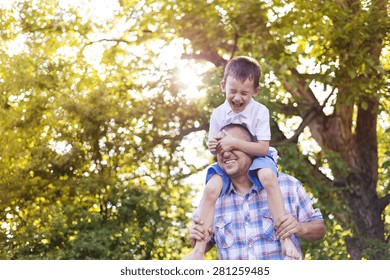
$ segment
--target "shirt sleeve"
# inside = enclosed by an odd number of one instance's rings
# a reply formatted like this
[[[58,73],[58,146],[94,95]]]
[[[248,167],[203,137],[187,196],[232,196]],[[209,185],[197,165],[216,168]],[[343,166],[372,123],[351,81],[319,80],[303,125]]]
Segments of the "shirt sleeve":
[[[216,110],[214,110],[211,115],[210,122],[209,130],[208,141],[209,141],[215,138],[219,132],[220,129],[218,123],[217,114]]]
[[[301,183],[297,180],[296,184],[298,199],[298,209],[297,213],[298,217],[297,217],[299,222],[307,222],[317,220],[323,220],[323,217],[319,209],[314,209],[312,203],[311,199],[303,187]]]
[[[263,140],[267,141],[271,140],[270,121],[269,110],[264,106],[262,106],[261,111],[259,108],[259,110],[256,126],[255,132],[257,140]]]

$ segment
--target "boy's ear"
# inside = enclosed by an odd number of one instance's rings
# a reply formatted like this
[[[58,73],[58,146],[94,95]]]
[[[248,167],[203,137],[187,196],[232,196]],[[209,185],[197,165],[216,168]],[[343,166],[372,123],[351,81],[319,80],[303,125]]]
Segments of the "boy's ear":
[[[260,87],[258,86],[259,87],[255,87],[255,92],[254,96],[257,96],[258,95],[260,91]]]
[[[225,92],[225,86],[226,84],[224,80],[223,79],[220,83],[220,87],[222,92]]]

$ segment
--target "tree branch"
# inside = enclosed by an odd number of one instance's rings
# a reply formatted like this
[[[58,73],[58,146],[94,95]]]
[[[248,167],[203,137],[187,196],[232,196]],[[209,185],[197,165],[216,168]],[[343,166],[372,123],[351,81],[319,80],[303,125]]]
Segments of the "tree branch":
[[[234,44],[232,48],[232,52],[230,58],[230,60],[234,58],[235,52],[236,52],[238,48],[237,46],[239,37],[238,33],[236,33],[235,36],[234,40]]]
[[[107,42],[112,42],[119,43],[124,42],[122,43],[130,44],[135,43],[124,39],[108,39],[102,38],[104,39],[100,39],[95,41],[91,41],[84,46],[86,46],[91,45],[96,43]]]
[[[194,132],[206,130],[204,131],[207,131],[209,127],[209,125],[210,124],[206,123],[202,125],[201,125],[198,127],[193,127],[183,130],[177,135],[173,138],[171,138],[167,137],[167,139],[177,140],[181,140],[182,139],[186,136]]]
[[[182,54],[181,58],[183,59],[187,59],[204,60],[208,61],[212,63],[217,67],[225,65],[228,62],[223,57],[218,54],[216,50],[210,50],[208,51],[201,51],[200,53],[194,54]]]
[[[211,163],[207,163],[198,168],[193,165],[191,165],[187,166],[191,168],[191,172],[175,176],[175,179],[182,180],[187,178],[195,174],[195,172],[199,172],[202,171],[207,168],[210,164]]]
[[[387,195],[379,199],[378,198],[377,207],[382,213],[386,207],[390,204],[390,194],[387,194]]]
[[[302,118],[302,122],[294,133],[294,135],[290,138],[286,138],[280,141],[274,143],[274,145],[279,145],[296,143],[298,142],[298,138],[303,131],[306,126],[308,126],[315,117],[319,115],[319,112],[322,112],[320,108],[316,107],[312,107],[312,109],[306,112],[304,116]]]
[[[296,98],[303,98],[311,104],[316,106],[320,106],[319,102],[310,88],[308,83],[303,78],[302,74],[300,74],[297,69],[292,68],[288,69],[290,70],[297,79],[296,85],[293,85],[287,81],[283,83],[284,88],[289,92]]]
[[[95,41],[91,41],[85,44],[81,49],[82,52],[87,46],[88,46],[92,45],[96,43],[109,42],[113,42],[117,44],[121,43],[125,43],[130,45],[135,43],[134,41],[130,41],[125,39],[118,39],[114,38],[108,39],[109,38],[104,38]],[[148,30],[143,30],[142,32],[146,34],[147,33],[152,33],[152,31]]]

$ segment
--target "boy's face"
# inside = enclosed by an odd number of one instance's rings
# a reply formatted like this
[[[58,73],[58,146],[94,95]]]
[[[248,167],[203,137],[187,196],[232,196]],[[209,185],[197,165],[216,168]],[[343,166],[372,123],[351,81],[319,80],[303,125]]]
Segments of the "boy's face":
[[[242,82],[234,78],[235,77],[228,76],[225,81],[222,81],[220,86],[222,90],[226,94],[226,98],[233,112],[238,113],[243,111],[249,103],[253,97],[257,95],[258,91],[258,88],[255,88],[254,85],[253,80],[248,79]]]

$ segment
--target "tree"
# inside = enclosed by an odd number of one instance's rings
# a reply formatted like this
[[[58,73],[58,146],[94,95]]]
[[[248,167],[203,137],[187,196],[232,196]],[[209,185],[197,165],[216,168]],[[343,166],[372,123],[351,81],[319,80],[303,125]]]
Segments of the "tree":
[[[388,173],[378,165],[386,155],[378,155],[378,135],[385,137],[383,128],[377,121],[382,112],[387,120],[389,59],[388,48],[390,24],[387,1],[273,1],[269,2],[249,1],[216,1],[194,2],[188,1],[170,1],[164,5],[167,9],[174,7],[177,15],[174,19],[167,17],[166,21],[177,36],[187,38],[191,43],[184,57],[212,62],[217,67],[223,66],[229,58],[239,54],[251,55],[262,62],[266,82],[271,88],[262,90],[271,97],[262,99],[274,109],[273,119],[278,123],[293,116],[300,116],[301,122],[290,139],[274,130],[274,134],[282,138],[275,139],[275,145],[284,150],[282,144],[289,143],[299,144],[299,137],[307,126],[311,136],[321,148],[317,154],[309,156],[312,175],[317,174],[335,194],[323,196],[318,189],[319,199],[327,200],[342,193],[342,197],[323,205],[345,202],[348,207],[348,215],[334,216],[344,229],[350,229],[352,234],[344,239],[351,259],[369,258],[373,259],[388,258],[389,231],[385,229],[386,208],[390,200],[388,180],[379,180],[380,172]],[[325,167],[331,170],[330,180],[318,170]],[[280,103],[280,92],[287,93],[281,104],[269,104],[276,101]],[[163,31],[165,24],[155,27],[159,33]]]
[[[301,180],[325,216],[328,230],[326,238],[318,243],[304,243],[305,256],[312,259],[388,258],[389,225],[385,220],[389,215],[389,134],[388,122],[389,20],[386,1],[253,1],[225,1],[128,0],[112,1],[101,18],[91,12],[94,1],[83,1],[83,5],[73,6],[63,1],[34,1],[18,0],[12,7],[1,3],[0,86],[0,144],[3,152],[0,157],[0,257],[8,259],[178,259],[189,246],[186,235],[192,206],[193,191],[185,179],[204,167],[186,162],[184,140],[195,133],[207,131],[210,111],[224,100],[218,89],[223,67],[229,58],[241,54],[254,56],[262,63],[264,81],[259,99],[271,109],[273,142],[282,155],[280,168]],[[207,91],[207,98],[186,98],[184,86],[178,81],[174,55],[164,53],[166,47],[179,41],[184,47],[183,59],[195,64],[214,65],[204,74],[202,90]]]
[[[191,209],[191,187],[182,180],[191,173],[191,167],[183,167],[182,137],[188,130],[193,131],[194,121],[190,116],[198,113],[196,104],[180,99],[179,86],[172,79],[173,68],[166,68],[153,62],[151,55],[138,56],[133,53],[138,41],[121,44],[108,42],[101,50],[106,50],[97,68],[88,56],[93,47],[106,42],[95,42],[96,30],[105,26],[105,22],[96,22],[82,15],[82,11],[61,5],[59,1],[18,1],[14,7],[2,6],[2,36],[0,72],[1,103],[0,122],[2,153],[0,157],[0,192],[1,258],[14,259],[177,259],[187,241],[184,237],[187,227],[186,209]],[[141,79],[147,69],[153,69],[146,79]],[[9,49],[17,43],[19,48]]]

